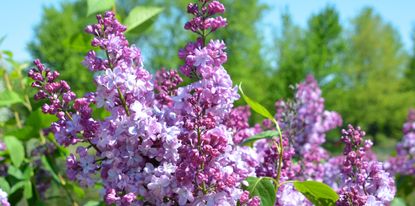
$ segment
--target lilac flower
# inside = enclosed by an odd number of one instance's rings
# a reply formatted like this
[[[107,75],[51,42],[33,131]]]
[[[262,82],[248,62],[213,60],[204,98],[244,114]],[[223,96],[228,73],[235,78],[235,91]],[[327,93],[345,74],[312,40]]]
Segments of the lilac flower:
[[[0,205],[3,206],[10,206],[10,202],[9,204],[7,197],[7,193],[0,189]]]
[[[395,184],[393,178],[385,170],[382,163],[372,159],[366,155],[372,146],[371,142],[363,139],[365,133],[358,128],[354,129],[350,124],[347,130],[343,130],[342,142],[346,145],[343,153],[344,157],[343,163],[340,167],[342,172],[342,179],[340,185],[340,191],[339,189],[340,198],[337,203],[337,205],[350,205],[351,202],[354,205],[361,205],[382,204],[382,205],[389,204],[393,199],[396,192]]]
[[[397,156],[390,158],[387,164],[387,168],[392,174],[411,175],[415,175],[415,110],[410,110],[406,121],[403,126],[403,133],[404,135],[402,140],[396,145]]]

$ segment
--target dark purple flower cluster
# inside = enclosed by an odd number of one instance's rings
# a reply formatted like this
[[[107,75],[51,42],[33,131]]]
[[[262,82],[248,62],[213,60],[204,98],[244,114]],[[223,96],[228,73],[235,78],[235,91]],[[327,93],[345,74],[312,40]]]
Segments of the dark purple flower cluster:
[[[382,163],[375,160],[371,160],[371,157],[367,155],[373,145],[371,141],[363,139],[366,134],[358,128],[355,128],[349,125],[347,130],[342,131],[343,135],[341,139],[345,146],[343,154],[343,161],[340,167],[342,178],[339,187],[340,200],[336,203],[341,206],[360,205],[385,205],[390,203],[394,197],[396,190],[394,181],[390,174],[385,171]]]
[[[185,24],[184,28],[191,31],[196,33],[202,35],[213,32],[220,28],[227,26],[227,20],[221,16],[214,17],[217,14],[221,14],[225,12],[225,6],[218,1],[204,0],[199,0],[199,4],[197,3],[191,3],[188,5],[187,12],[195,17]]]
[[[155,83],[154,87],[157,92],[156,97],[160,104],[165,105],[169,107],[173,106],[173,101],[171,97],[177,95],[177,89],[179,85],[179,84],[183,82],[183,80],[180,76],[176,70],[165,70],[164,68],[156,72]]]

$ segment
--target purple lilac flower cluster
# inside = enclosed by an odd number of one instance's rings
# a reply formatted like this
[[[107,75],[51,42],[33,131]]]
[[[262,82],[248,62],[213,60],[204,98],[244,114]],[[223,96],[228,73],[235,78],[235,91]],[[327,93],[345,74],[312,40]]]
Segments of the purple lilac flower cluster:
[[[227,61],[226,47],[223,41],[213,40],[206,44],[207,35],[217,29],[226,25],[226,20],[219,16],[214,18],[213,16],[224,12],[224,6],[217,1],[209,1],[205,0],[195,4],[190,4],[187,11],[195,17],[184,26],[200,36],[195,42],[187,44],[184,49],[179,50],[179,57],[186,62],[180,69],[184,75],[196,78],[196,81],[184,87],[178,88],[177,95],[173,97],[174,103],[172,109],[177,115],[177,120],[183,123],[180,125],[181,133],[178,138],[182,141],[182,147],[179,147],[180,159],[176,173],[177,178],[181,187],[188,194],[186,198],[198,204],[219,205],[235,205],[239,200],[242,205],[259,205],[258,197],[249,199],[241,188],[241,183],[246,177],[254,175],[254,168],[257,163],[254,151],[249,148],[237,147],[233,138],[235,133],[246,128],[249,114],[236,121],[229,120],[232,115],[243,113],[247,111],[232,110],[233,104],[239,97],[230,77],[222,65]]]
[[[206,45],[207,35],[226,25],[226,19],[216,15],[224,12],[224,6],[218,1],[205,0],[188,6],[189,13],[196,16],[184,27],[200,35],[196,42],[187,44],[185,49],[180,50],[179,55],[186,63],[180,68],[184,75],[196,77],[195,82],[183,87],[178,87],[182,80],[177,72],[162,70],[156,74],[155,78],[143,67],[140,50],[129,44],[124,35],[126,28],[118,22],[113,12],[106,12],[104,16],[97,15],[98,23],[86,27],[85,31],[93,35],[92,46],[100,48],[104,53],[89,51],[83,64],[93,72],[98,72],[95,76],[96,91],[77,99],[65,81],[56,81],[59,73],[50,71],[39,60],[35,61],[36,68],[29,71],[29,76],[36,81],[31,85],[39,90],[36,96],[37,100],[47,99],[51,103],[46,103],[42,109],[44,113],[56,115],[59,120],[51,125],[51,130],[60,144],[65,146],[82,143],[67,159],[67,174],[69,179],[78,181],[82,186],[90,186],[99,181],[104,187],[104,198],[107,204],[126,205],[140,205],[144,204],[161,205],[233,205],[237,204],[255,206],[260,204],[259,198],[251,196],[242,190],[242,182],[249,176],[254,176],[257,164],[256,155],[251,148],[239,147],[234,143],[234,136],[248,127],[249,111],[245,109],[237,109],[232,113],[233,104],[239,97],[237,90],[223,66],[227,59],[224,41],[212,40]],[[103,120],[93,118],[92,113],[94,107],[106,109],[111,114]],[[248,114],[235,122],[231,117],[244,112]],[[249,137],[249,132],[245,131],[244,138]]]
[[[1,189],[0,190],[0,206],[10,206],[10,203],[8,202],[7,193],[5,192]]]
[[[342,131],[343,135],[341,139],[345,146],[343,154],[344,155],[342,163],[340,167],[342,178],[339,188],[340,199],[338,200],[337,205],[341,206],[358,205],[386,205],[390,203],[394,197],[396,190],[394,180],[389,173],[384,170],[383,163],[371,159],[371,157],[367,155],[373,144],[370,140],[364,140],[365,132],[361,131],[359,127],[355,129],[353,126],[349,125],[347,130]]]
[[[177,89],[179,85],[179,84],[183,82],[183,80],[180,76],[176,70],[165,70],[164,68],[156,72],[155,83],[154,87],[157,92],[156,97],[156,98],[159,102],[161,105],[165,105],[169,107],[173,107],[173,101],[171,97],[177,95]]]
[[[409,175],[415,175],[415,110],[411,109],[408,114],[407,120],[403,126],[403,133],[404,135],[402,140],[396,145],[397,156],[390,159],[387,165],[389,170],[392,174]]]
[[[324,167],[323,162],[329,159],[329,153],[321,146],[325,141],[325,133],[341,125],[342,120],[339,114],[324,110],[324,100],[321,96],[321,91],[316,81],[313,76],[309,75],[306,80],[297,86],[294,100],[292,102],[280,100],[276,102],[275,106],[276,112],[275,118],[278,122],[282,130],[284,151],[283,156],[283,163],[281,166],[281,181],[296,179],[301,180],[314,180],[323,181],[324,175]],[[256,149],[262,163],[256,169],[257,176],[264,176],[277,177],[277,164],[279,156],[277,147],[274,141],[260,141],[256,143]],[[285,184],[281,186],[277,195],[277,205],[311,205],[311,203],[300,193],[295,190],[291,184]],[[270,128],[271,124],[270,121],[264,121],[264,128]]]
[[[342,125],[342,118],[338,113],[325,110],[324,107],[324,100],[321,95],[321,91],[316,81],[313,76],[309,75],[304,82],[298,85],[296,94],[295,95],[295,115],[291,115],[295,118],[290,120],[292,128],[286,128],[287,131],[296,131],[290,133],[293,134],[289,139],[293,139],[293,145],[296,155],[302,157],[299,163],[301,166],[301,170],[299,174],[305,179],[312,179],[322,181],[322,174],[324,174],[324,168],[321,162],[327,160],[329,155],[322,145],[326,141],[325,136],[327,132]]]

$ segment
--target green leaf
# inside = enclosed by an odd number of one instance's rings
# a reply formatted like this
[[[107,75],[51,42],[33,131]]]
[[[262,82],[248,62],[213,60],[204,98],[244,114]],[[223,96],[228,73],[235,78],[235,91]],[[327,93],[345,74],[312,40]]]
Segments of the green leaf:
[[[338,195],[332,188],[325,184],[320,182],[314,181],[305,181],[303,182],[297,181],[294,182],[294,187],[300,192],[311,202],[315,205],[318,206],[320,205],[325,206],[334,206],[339,197]]]
[[[396,197],[396,199],[395,197],[391,203],[391,206],[406,206],[406,205],[405,201],[401,198]]]
[[[1,188],[4,192],[9,193],[10,191],[10,186],[6,179],[4,177],[0,177],[0,190]]]
[[[79,199],[83,199],[85,195],[85,193],[84,189],[83,189],[77,185],[72,183],[70,183],[66,185],[67,188],[71,190],[72,190],[72,191]]]
[[[96,201],[89,201],[85,203],[84,206],[99,206],[100,204],[100,202]]]
[[[26,122],[28,126],[29,124],[32,128],[33,127],[34,132],[38,134],[40,130],[50,126],[52,122],[57,121],[57,119],[56,117],[51,115],[47,115],[43,114],[43,113],[40,108],[36,110],[32,112],[31,112]]]
[[[124,21],[124,25],[128,26],[127,27],[127,32],[132,30],[139,26],[143,25],[144,26],[146,22],[151,20],[154,17],[163,11],[163,8],[159,7],[158,7],[138,6],[131,10],[131,11]]]
[[[42,156],[41,159],[41,161],[44,167],[44,169],[50,173],[55,181],[59,183],[60,183],[60,179],[59,178],[55,172],[52,168],[48,160],[45,156]]]
[[[18,179],[24,179],[23,173],[19,170],[20,169],[12,165],[10,165],[8,169],[8,175],[10,175]]]
[[[34,174],[33,168],[29,166],[24,170],[23,174],[23,178],[27,180],[31,180],[30,179]]]
[[[0,93],[0,107],[8,107],[14,104],[21,103],[23,103],[24,102],[22,98],[18,95],[18,93],[11,91],[7,90]]]
[[[270,180],[266,178],[262,177],[258,178],[259,177],[248,177],[246,180],[249,184],[245,189],[250,192],[251,197],[256,196],[260,197],[262,206],[274,206],[275,201],[276,197],[276,192],[274,186]]]
[[[239,89],[243,97],[243,98],[250,107],[256,112],[266,118],[271,119],[269,120],[274,120],[274,118],[268,110],[263,106],[259,103],[253,100],[244,94],[243,89],[242,91],[242,86],[240,83],[239,88]]]
[[[24,187],[26,183],[26,181],[21,181],[19,182],[18,182],[12,186],[12,187],[9,194],[13,194],[15,192],[19,189]]]
[[[24,182],[24,186],[23,195],[25,199],[29,199],[31,198],[33,194],[32,193],[32,185],[29,179],[28,181],[26,181]]]
[[[255,135],[248,138],[241,143],[241,145],[248,146],[252,146],[255,141],[263,139],[272,139],[272,138],[277,136],[280,134],[276,131],[272,130],[268,131],[266,131]]]
[[[20,140],[24,141],[36,136],[39,135],[39,131],[34,131],[33,127],[31,126],[26,125],[22,128],[18,128],[13,125],[13,126],[8,127],[4,127],[5,131],[5,135],[14,136]]]
[[[115,0],[87,0],[87,16],[89,16],[92,14],[104,11],[109,10],[115,5]]]
[[[25,155],[24,147],[21,141],[19,141],[16,137],[12,136],[6,136],[5,138],[5,142],[7,149],[9,152],[12,163],[17,167],[19,167],[24,159]]]

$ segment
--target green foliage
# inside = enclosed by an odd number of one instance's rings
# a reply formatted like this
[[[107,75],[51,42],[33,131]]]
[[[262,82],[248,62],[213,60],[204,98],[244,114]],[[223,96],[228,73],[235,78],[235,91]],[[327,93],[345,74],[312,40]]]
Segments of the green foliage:
[[[250,197],[256,196],[260,197],[262,206],[273,206],[275,202],[276,196],[276,192],[273,184],[271,180],[267,178],[263,177],[249,177],[245,180],[248,182],[248,186],[245,189],[250,192]]]
[[[413,176],[403,176],[399,175],[395,177],[395,178],[397,189],[396,197],[400,197],[398,201],[397,199],[395,204],[397,204],[402,201],[405,201],[409,206],[413,206],[415,203],[415,189],[414,191],[415,185],[415,177]]]
[[[297,181],[294,182],[294,187],[305,196],[306,196],[308,200],[317,206],[332,206],[336,205],[336,201],[340,198],[339,197],[335,191],[327,185],[323,183],[315,181],[305,181],[303,182]]]
[[[8,152],[9,152],[12,163],[17,167],[19,167],[23,161],[25,156],[25,152],[23,144],[15,137],[11,136],[6,136],[4,140],[7,147]]]
[[[62,3],[60,8],[49,7],[45,7],[43,12],[42,21],[35,27],[35,37],[28,45],[29,50],[33,58],[39,58],[44,63],[53,69],[61,72],[61,78],[67,80],[75,92],[79,95],[83,95],[84,92],[89,91],[94,88],[91,83],[92,75],[82,64],[83,58],[90,49],[90,43],[91,37],[83,31],[86,25],[94,22],[95,16],[86,17],[87,11],[86,1],[77,1],[74,3]]]
[[[156,7],[137,6],[132,10],[131,11],[124,21],[124,25],[127,26],[127,32],[136,29],[143,31],[143,29],[139,27],[148,25],[146,23],[163,11],[163,8],[157,7]]]
[[[345,64],[341,66],[344,68],[336,80],[336,88],[327,92],[327,105],[332,109],[341,113],[345,122],[353,124],[359,124],[371,136],[375,137],[375,144],[378,139],[377,136],[381,135],[398,138],[401,136],[401,128],[407,112],[409,108],[415,105],[414,91],[404,91],[402,78],[406,60],[406,56],[404,52],[397,33],[392,26],[382,20],[380,16],[371,9],[368,8],[363,10],[352,22],[352,26],[347,41],[349,46],[345,54]]]
[[[88,7],[87,15],[95,14],[96,13],[101,12],[112,9],[115,5],[115,0],[87,0],[87,9]]]
[[[21,103],[23,102],[22,98],[16,92],[10,91],[4,91],[0,93],[0,107],[6,107],[10,106],[14,104]]]
[[[242,89],[242,85],[240,83],[239,88],[239,90],[242,95],[242,96],[245,101],[250,107],[253,110],[262,116],[268,119],[273,120],[274,120],[274,118],[273,116],[264,106],[257,102],[253,100],[246,95],[245,94]]]
[[[394,198],[392,202],[391,201],[391,206],[406,206],[405,201],[401,198]]]
[[[273,139],[275,137],[279,136],[279,133],[276,131],[271,130],[269,131],[265,131],[258,134],[252,136],[244,140],[241,144],[242,145],[246,146],[250,146],[252,147],[254,142],[263,139]]]

